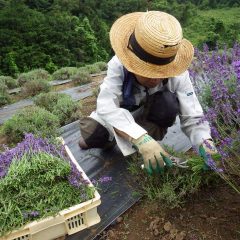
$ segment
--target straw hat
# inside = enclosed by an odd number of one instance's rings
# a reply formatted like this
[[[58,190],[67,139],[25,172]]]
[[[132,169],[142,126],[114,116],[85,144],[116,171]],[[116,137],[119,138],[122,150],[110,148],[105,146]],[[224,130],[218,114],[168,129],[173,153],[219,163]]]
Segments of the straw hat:
[[[136,12],[124,15],[118,19],[112,26],[110,33],[110,39],[113,50],[122,63],[129,71],[144,77],[153,78],[164,78],[176,76],[184,72],[188,67],[193,57],[194,50],[192,44],[187,40],[182,38],[182,29],[180,24],[176,18],[164,12],[156,11],[151,11],[147,12]]]

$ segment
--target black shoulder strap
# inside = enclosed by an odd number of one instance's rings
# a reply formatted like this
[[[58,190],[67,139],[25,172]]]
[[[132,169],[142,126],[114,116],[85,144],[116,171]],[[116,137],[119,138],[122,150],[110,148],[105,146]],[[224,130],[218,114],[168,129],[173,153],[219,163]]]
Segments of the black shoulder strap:
[[[168,78],[167,78],[163,80],[163,86],[165,86],[168,82]]]

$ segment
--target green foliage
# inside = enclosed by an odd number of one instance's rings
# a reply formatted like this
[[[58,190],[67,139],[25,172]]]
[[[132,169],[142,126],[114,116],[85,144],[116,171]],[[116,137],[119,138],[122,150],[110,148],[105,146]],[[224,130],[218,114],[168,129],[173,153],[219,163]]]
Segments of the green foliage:
[[[199,97],[201,103],[204,110],[206,110],[206,108],[211,107],[212,107],[213,102],[212,100],[211,89],[210,85],[205,85],[205,87],[204,85],[202,89],[202,93],[201,97]]]
[[[34,80],[29,81],[24,84],[21,89],[22,89],[22,95],[25,97],[34,96],[42,92],[49,92],[51,88],[51,86],[48,81],[40,79],[38,81]]]
[[[93,198],[94,189],[86,185],[83,185],[77,188],[69,184],[68,179],[71,169],[69,162],[60,158],[44,152],[39,152],[30,156],[26,153],[21,159],[13,161],[9,168],[8,173],[4,178],[0,180],[0,211],[1,235],[3,235],[26,224],[31,221],[49,216],[53,216],[60,211],[80,203],[89,199]]]
[[[201,95],[199,97],[201,104],[204,110],[206,110],[209,108],[213,107],[213,99],[211,89],[211,81],[207,84],[206,84],[203,86],[202,87]],[[236,77],[232,76],[232,78],[230,75],[230,79],[226,79],[224,82],[224,84],[226,87],[227,91],[230,95],[233,94],[237,94],[236,91]],[[234,107],[236,107],[235,105]]]
[[[22,110],[16,114],[10,119],[6,121],[3,125],[2,129],[2,133],[7,136],[10,143],[16,143],[20,142],[23,138],[25,133],[32,133],[40,137],[46,138],[57,137],[59,134],[58,130],[60,126],[60,123],[58,117],[46,110],[36,106],[31,106],[33,107],[28,107]]]
[[[48,72],[52,74],[54,72],[57,70],[57,67],[52,61],[51,59],[49,62],[48,61],[45,67],[45,68]]]
[[[73,75],[75,75],[78,70],[78,68],[74,67],[65,67],[60,69],[59,69],[55,71],[52,75],[53,79],[56,80],[66,80],[70,79]]]
[[[9,89],[17,88],[18,86],[18,81],[15,79],[9,76],[0,76],[0,83],[4,83],[8,88]]]
[[[0,80],[0,107],[6,104],[10,103],[10,95],[8,93],[8,89],[4,82],[1,82]]]
[[[65,2],[63,8],[58,8],[62,1],[54,1],[54,4],[46,3],[39,4],[37,1],[18,1],[10,0],[0,11],[0,22],[1,26],[0,33],[0,42],[4,43],[4,47],[0,49],[0,66],[3,75],[15,75],[21,72],[26,72],[35,68],[44,68],[51,72],[55,71],[58,68],[66,66],[75,66],[80,62],[84,64],[106,59],[108,55],[102,46],[97,46],[98,42],[96,38],[95,34],[87,17],[80,18],[73,15],[66,9]],[[98,29],[107,36],[103,23]],[[72,4],[71,0],[68,4]],[[103,37],[103,34],[98,35]]]
[[[55,115],[59,118],[60,124],[62,126],[79,119],[80,115],[80,112],[78,104],[73,101],[71,97],[65,94],[57,93],[51,92],[53,93],[44,93],[40,94],[34,98],[34,103],[38,106],[45,109]]]
[[[100,70],[99,64],[92,64],[90,65],[86,65],[85,68],[90,74],[99,73],[101,72],[101,68]]]
[[[230,44],[239,39],[239,9],[240,3],[233,0],[212,1],[208,0],[201,1],[195,0],[188,1],[172,0],[155,0],[151,1],[141,0],[133,0],[111,1],[107,0],[95,1],[73,0],[66,1],[58,0],[53,1],[45,0],[32,0],[20,1],[12,0],[6,1],[2,0],[0,3],[0,41],[3,45],[0,49],[0,67],[2,75],[9,75],[16,76],[20,73],[29,71],[36,68],[44,68],[51,73],[62,67],[71,66],[81,66],[99,61],[108,61],[110,56],[113,55],[110,44],[109,37],[109,31],[112,24],[116,19],[124,14],[131,12],[151,10],[156,10],[165,11],[175,16],[181,23],[184,28],[184,33],[196,46],[200,46],[204,43],[209,42],[211,46],[215,46],[216,42]]]
[[[191,19],[191,21],[184,29],[184,33],[185,37],[189,39],[193,44],[195,46],[201,48],[204,43],[207,43],[211,49],[215,48],[216,44],[220,46],[226,45],[231,47],[236,41],[240,41],[240,33],[239,35],[240,21],[239,14],[240,8],[234,8],[230,9],[223,9],[198,11],[196,17]]]
[[[149,200],[153,200],[157,199],[169,206],[170,209],[177,207],[182,203],[181,200],[176,193],[174,188],[172,184],[171,186],[171,183],[163,183],[161,187],[157,186],[150,182],[150,184],[145,187],[144,186],[144,191],[146,191],[146,196],[147,196]]]
[[[84,67],[83,68],[79,68],[78,72],[73,76],[72,77],[73,82],[77,85],[82,85],[88,83],[90,83],[92,79],[90,74],[88,70]]]
[[[46,70],[42,69],[36,69],[25,73],[21,73],[19,76],[17,80],[18,80],[20,86],[23,86],[26,82],[35,81],[44,80],[48,81],[51,80],[51,76]]]
[[[7,69],[7,72],[11,73],[11,75],[16,76],[19,72],[18,65],[17,67],[16,61],[16,57],[17,53],[13,51],[11,51],[7,53],[5,58],[4,61],[5,64]]]
[[[108,66],[107,67],[107,63],[105,62],[99,61],[101,62],[96,62],[95,65],[97,65],[98,68],[102,71],[106,71]]]
[[[94,32],[87,17],[84,17],[81,22],[79,26],[79,27],[76,28],[76,30],[80,37],[81,35],[82,37],[82,42],[81,40],[82,50],[81,48],[82,52],[80,62],[95,62],[101,59],[98,58],[98,53],[97,40],[94,34]]]
[[[76,103],[74,102],[73,101],[70,96],[66,96],[65,98],[60,98],[57,103],[54,109],[53,110],[53,114],[55,114],[60,120],[60,122],[61,126],[65,125],[79,119],[79,118],[81,114],[80,109]]]
[[[187,25],[191,20],[192,18],[196,16],[196,7],[191,3],[187,2],[183,3],[179,3],[175,1],[173,1],[170,5],[167,0],[158,1],[153,1],[151,6],[152,8],[152,10],[159,10],[164,11],[174,16],[180,21],[183,26]]]
[[[33,99],[35,104],[40,107],[45,109],[50,112],[52,112],[57,103],[59,99],[64,98],[65,98],[66,94],[54,92],[49,92],[51,93],[42,93],[37,96]]]
[[[130,157],[129,164],[129,171],[136,177],[136,181],[140,183],[139,190],[142,195],[146,197],[150,200],[159,200],[161,205],[168,208],[172,208],[180,206],[185,200],[198,191],[203,187],[208,185],[211,182],[216,182],[218,179],[217,175],[213,172],[209,171],[204,171],[204,161],[201,157],[197,156],[193,156],[181,153],[179,154],[175,153],[174,156],[184,157],[184,159],[188,159],[188,169],[179,168],[174,166],[170,168],[165,168],[164,174],[159,174],[149,175],[144,171],[139,168],[142,163],[142,161],[137,155]]]
[[[100,86],[96,86],[98,87],[95,87],[92,91],[93,96],[97,98],[100,91]]]

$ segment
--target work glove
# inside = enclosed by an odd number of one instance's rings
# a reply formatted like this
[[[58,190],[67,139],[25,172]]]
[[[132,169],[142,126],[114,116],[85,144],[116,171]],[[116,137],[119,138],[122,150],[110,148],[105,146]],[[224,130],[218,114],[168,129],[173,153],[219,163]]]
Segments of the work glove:
[[[213,141],[211,140],[205,140],[199,148],[199,154],[204,160],[205,164],[203,168],[205,170],[209,170],[210,168],[208,167],[215,168],[216,168],[220,166],[220,162],[221,157],[216,148]]]
[[[147,134],[144,134],[144,135],[140,137],[137,139],[132,139],[131,142],[136,149],[142,156],[144,162],[144,166],[147,171],[150,175],[154,172],[159,173],[163,173],[164,166],[172,166],[172,162],[169,158],[169,154],[160,146],[160,144]]]

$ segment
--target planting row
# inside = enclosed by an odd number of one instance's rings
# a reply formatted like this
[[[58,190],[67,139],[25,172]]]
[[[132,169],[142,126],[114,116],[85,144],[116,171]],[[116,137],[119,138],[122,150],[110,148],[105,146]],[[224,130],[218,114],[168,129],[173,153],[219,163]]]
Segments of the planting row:
[[[79,119],[81,115],[81,105],[79,102],[75,102],[70,96],[62,93],[52,92],[48,93],[42,93],[37,96],[33,99],[35,106],[27,107],[19,111],[4,123],[1,129],[1,134],[7,137],[8,144],[17,143],[23,139],[24,133],[30,133],[30,132],[42,137],[55,137],[59,135],[59,128],[69,123]]]
[[[11,103],[11,98],[9,94],[9,90],[17,87],[21,87],[21,93],[22,97],[34,96],[42,92],[49,92],[51,88],[50,80],[64,80],[71,79],[75,85],[80,85],[91,82],[91,75],[89,74],[98,73],[106,70],[107,64],[103,62],[97,62],[97,63],[83,67],[79,68],[73,67],[68,67],[62,68],[56,71],[51,75],[47,71],[42,69],[38,69],[25,73],[20,74],[16,79],[9,76],[0,76],[0,107],[5,105]]]

